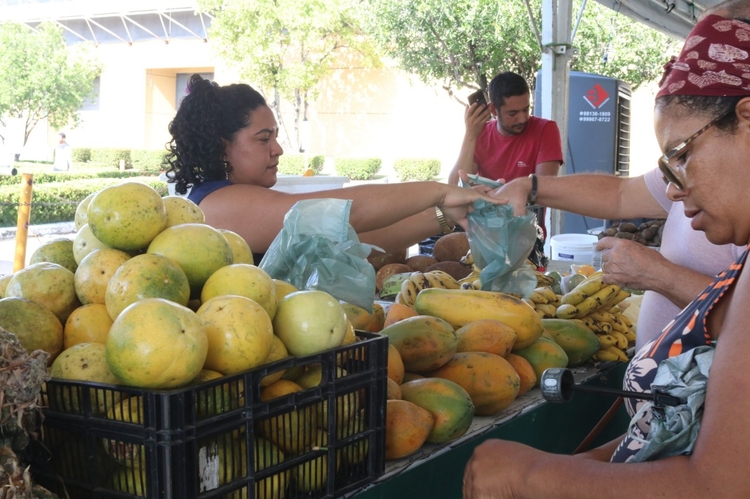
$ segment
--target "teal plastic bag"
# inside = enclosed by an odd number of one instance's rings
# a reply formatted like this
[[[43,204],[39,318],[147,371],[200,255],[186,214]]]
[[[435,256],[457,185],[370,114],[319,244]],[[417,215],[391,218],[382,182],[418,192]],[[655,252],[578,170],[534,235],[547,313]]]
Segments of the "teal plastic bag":
[[[324,291],[339,299],[366,309],[371,313],[375,294],[375,269],[366,259],[374,247],[360,242],[353,228],[349,223],[351,200],[325,198],[304,200],[295,203],[284,218],[283,228],[271,244],[258,266],[273,278],[286,281],[301,290],[315,289]]]
[[[660,362],[651,388],[682,399],[685,403],[674,406],[656,407],[653,401],[646,402],[630,421],[631,428],[648,411],[652,412],[649,432],[645,439],[640,439],[644,446],[627,462],[638,462],[651,461],[677,455],[688,455],[692,453],[701,426],[709,374],[715,351],[714,347],[705,345],[698,347]]]
[[[527,258],[533,249],[537,239],[536,216],[532,213],[522,216],[513,216],[513,208],[509,205],[496,205],[480,199],[474,202],[474,210],[468,214],[468,227],[467,234],[472,256],[476,265],[481,268],[480,277],[482,290],[502,292],[528,297],[537,286],[536,271],[525,264]]]

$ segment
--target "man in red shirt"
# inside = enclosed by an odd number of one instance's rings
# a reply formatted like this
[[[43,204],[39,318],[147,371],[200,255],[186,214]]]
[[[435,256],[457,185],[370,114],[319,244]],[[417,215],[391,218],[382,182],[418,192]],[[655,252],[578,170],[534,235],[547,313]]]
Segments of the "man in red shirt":
[[[509,181],[532,174],[556,176],[563,161],[560,134],[556,122],[530,115],[530,93],[528,85],[522,76],[511,72],[504,72],[494,77],[489,84],[490,105],[474,103],[465,110],[465,122],[466,130],[458,159],[449,176],[448,183],[458,184],[460,170],[495,180]],[[544,216],[540,210],[538,223],[544,231]],[[489,120],[492,115],[496,119]]]

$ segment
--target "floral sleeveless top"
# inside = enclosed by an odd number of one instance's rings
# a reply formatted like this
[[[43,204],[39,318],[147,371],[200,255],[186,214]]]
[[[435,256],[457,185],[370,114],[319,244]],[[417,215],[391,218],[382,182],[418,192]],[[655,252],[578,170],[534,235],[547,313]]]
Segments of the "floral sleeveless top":
[[[679,313],[676,318],[665,327],[662,334],[643,347],[634,357],[627,368],[623,384],[625,390],[649,393],[659,364],[664,359],[674,357],[701,345],[711,345],[712,339],[706,328],[708,313],[734,283],[743,266],[750,247],[747,246],[736,262],[717,276],[713,283]],[[631,424],[629,431],[611,457],[611,462],[627,462],[645,445],[640,441],[649,433],[651,414],[648,410],[636,424]],[[625,404],[631,419],[646,401],[634,399],[625,399]]]

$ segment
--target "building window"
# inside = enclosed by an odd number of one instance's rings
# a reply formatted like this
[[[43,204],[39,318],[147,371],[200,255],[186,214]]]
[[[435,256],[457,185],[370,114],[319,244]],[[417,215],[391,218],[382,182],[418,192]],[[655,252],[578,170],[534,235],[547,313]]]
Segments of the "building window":
[[[95,77],[92,93],[89,97],[85,99],[81,106],[80,111],[94,111],[99,110],[100,100],[100,77]]]

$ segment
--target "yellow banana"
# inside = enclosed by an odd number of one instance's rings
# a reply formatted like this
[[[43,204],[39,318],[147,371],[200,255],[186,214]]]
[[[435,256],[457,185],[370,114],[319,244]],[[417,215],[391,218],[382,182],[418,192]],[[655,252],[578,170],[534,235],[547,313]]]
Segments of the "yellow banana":
[[[459,263],[466,266],[471,266],[474,264],[474,260],[470,249],[469,251],[468,249],[467,254],[460,258]]]
[[[595,320],[588,316],[575,320],[581,320],[584,324],[587,327],[596,333],[601,333],[602,331],[601,323]]]
[[[620,357],[615,351],[611,350],[612,346],[608,348],[604,348],[599,350],[595,353],[593,357],[597,360],[604,362],[620,361]],[[613,350],[617,350],[616,348]]]
[[[621,288],[619,288],[618,292],[614,295],[611,298],[608,302],[604,304],[602,308],[606,310],[610,309],[614,306],[630,296],[630,293]]]
[[[621,312],[619,305],[615,305],[606,311],[610,312],[608,313],[616,314]]]
[[[601,280],[602,276],[601,275],[596,278],[582,281],[581,283],[572,290],[561,297],[561,302],[564,304],[568,304],[577,305],[598,292],[604,285]]]
[[[617,356],[619,361],[624,362],[628,362],[628,358],[624,351],[614,346],[611,346],[606,349],[607,351],[612,353],[616,355]]]
[[[544,311],[540,309],[535,309],[535,311],[538,316],[543,319],[547,317]]]
[[[482,284],[480,279],[478,278],[472,282],[472,286],[474,290],[481,290]]]
[[[575,305],[563,303],[563,304],[556,308],[556,317],[563,319],[568,319],[577,317],[579,310]]]
[[[624,334],[628,329],[628,327],[615,316],[614,320],[611,323],[614,331],[617,331]]]
[[[416,284],[411,279],[407,279],[402,282],[401,289],[398,296],[402,297],[399,302],[409,306],[413,307],[417,296],[420,290],[418,289]]]
[[[629,328],[633,326],[632,321],[626,316],[621,312],[618,312],[614,314],[617,318]]]
[[[442,271],[434,270],[425,273],[425,275],[430,284],[430,287],[439,287],[445,289],[459,289],[459,284],[457,280],[449,274]]]
[[[414,283],[418,291],[430,287],[430,283],[427,277],[424,273],[415,271],[411,273],[408,280]]]
[[[584,300],[577,305],[578,311],[577,317],[580,318],[589,314],[599,308],[616,294],[620,287],[616,285],[613,284],[605,286],[595,293]]]
[[[543,294],[536,290],[533,290],[530,294],[528,298],[529,298],[529,300],[536,304],[545,304],[549,303],[549,301]]]
[[[597,334],[597,338],[599,339],[600,343],[600,348],[604,349],[611,346],[616,346],[617,340],[612,336],[608,334]]]
[[[534,302],[529,298],[521,298],[523,302],[534,308],[536,308],[536,303]]]
[[[551,304],[536,304],[535,309],[543,312],[545,318],[552,318],[556,317],[556,307]]]
[[[636,335],[635,331],[631,328],[627,328],[627,330],[623,333],[624,335],[628,340],[629,344],[637,342],[636,341]]]
[[[463,278],[457,281],[457,282],[459,286],[467,282],[472,282],[478,278],[480,273],[478,270],[473,270],[470,274]]]
[[[551,303],[557,300],[557,296],[553,290],[548,286],[537,287],[535,290],[533,290],[541,294]]]
[[[595,320],[602,322],[612,322],[615,320],[613,315],[605,311],[601,310],[596,310],[589,313],[586,317],[590,317]]]
[[[610,334],[613,337],[617,340],[617,344],[616,345],[618,349],[622,350],[626,350],[628,346],[628,340],[623,334],[618,331],[613,330]]]

